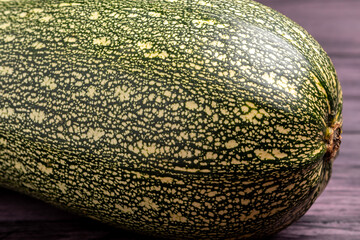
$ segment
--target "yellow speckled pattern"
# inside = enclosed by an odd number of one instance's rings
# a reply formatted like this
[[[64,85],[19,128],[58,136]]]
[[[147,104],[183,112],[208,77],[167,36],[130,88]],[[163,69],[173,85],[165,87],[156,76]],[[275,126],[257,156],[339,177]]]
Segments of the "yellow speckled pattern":
[[[255,2],[244,0],[235,1],[215,0],[207,1],[161,0],[101,1],[0,0],[0,184],[86,216],[124,228],[167,237],[205,239],[260,237],[277,232],[303,215],[324,188],[330,176],[332,162],[322,160],[327,148],[326,131],[335,123],[341,123],[342,93],[331,61],[316,41],[299,26],[279,13]]]

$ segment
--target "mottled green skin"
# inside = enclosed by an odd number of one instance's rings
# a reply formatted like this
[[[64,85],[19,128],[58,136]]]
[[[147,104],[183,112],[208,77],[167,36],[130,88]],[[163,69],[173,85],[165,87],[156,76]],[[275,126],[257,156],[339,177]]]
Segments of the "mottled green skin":
[[[315,40],[300,27],[282,15],[255,2],[218,0],[204,1],[161,0],[147,1],[72,1],[0,0],[0,185],[18,190],[63,208],[124,228],[167,237],[206,239],[259,237],[277,232],[303,215],[324,188],[329,179],[332,161],[324,161],[329,126],[341,120],[342,97],[340,87],[331,61]]]

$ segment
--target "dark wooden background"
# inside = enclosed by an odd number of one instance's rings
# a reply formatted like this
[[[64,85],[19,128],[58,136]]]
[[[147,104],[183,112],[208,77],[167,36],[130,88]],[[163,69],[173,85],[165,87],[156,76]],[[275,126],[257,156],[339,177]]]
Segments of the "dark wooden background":
[[[308,212],[298,221],[272,238],[271,240],[286,240],[290,239],[305,240],[360,240],[360,234],[360,0],[302,0],[298,1],[292,0],[259,0],[264,4],[269,6],[281,12],[297,22],[316,38],[328,53],[333,61],[343,88],[344,102],[343,117],[344,115],[343,141],[340,154],[334,163],[332,179],[326,189]],[[89,219],[85,219],[57,209],[39,201],[9,190],[0,188],[0,240],[23,239],[104,239],[138,240],[147,238],[140,235],[116,229]]]

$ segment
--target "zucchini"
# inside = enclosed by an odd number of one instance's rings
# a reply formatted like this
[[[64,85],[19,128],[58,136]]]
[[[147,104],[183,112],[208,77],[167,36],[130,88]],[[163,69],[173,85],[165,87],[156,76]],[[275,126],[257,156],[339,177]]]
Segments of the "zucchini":
[[[324,189],[330,177],[332,164],[339,149],[342,120],[342,91],[333,65],[324,50],[306,31],[283,15],[256,2],[245,0],[232,1],[218,0],[135,0],[127,1],[63,0],[1,0],[0,8],[0,185],[27,194],[64,209],[119,227],[157,236],[177,238],[215,239],[226,238],[253,238],[274,234],[301,217]]]

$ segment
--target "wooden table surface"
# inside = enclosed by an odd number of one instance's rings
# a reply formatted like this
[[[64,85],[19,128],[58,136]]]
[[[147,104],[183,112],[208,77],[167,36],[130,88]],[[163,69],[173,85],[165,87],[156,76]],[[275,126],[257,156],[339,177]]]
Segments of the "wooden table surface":
[[[304,0],[298,1],[282,0],[260,1],[261,2],[281,12],[297,22],[316,38],[328,53],[333,61],[343,88],[344,102],[343,115],[344,119],[343,134],[343,141],[340,154],[334,163],[332,177],[326,189],[308,212],[298,221],[286,229],[269,239],[272,240],[299,239],[324,240],[360,240],[360,151],[357,151],[360,146],[360,0]],[[85,219],[57,209],[44,203],[21,194],[0,188],[0,240],[23,239],[104,239],[138,240],[147,238],[140,235],[116,229],[89,219]]]

